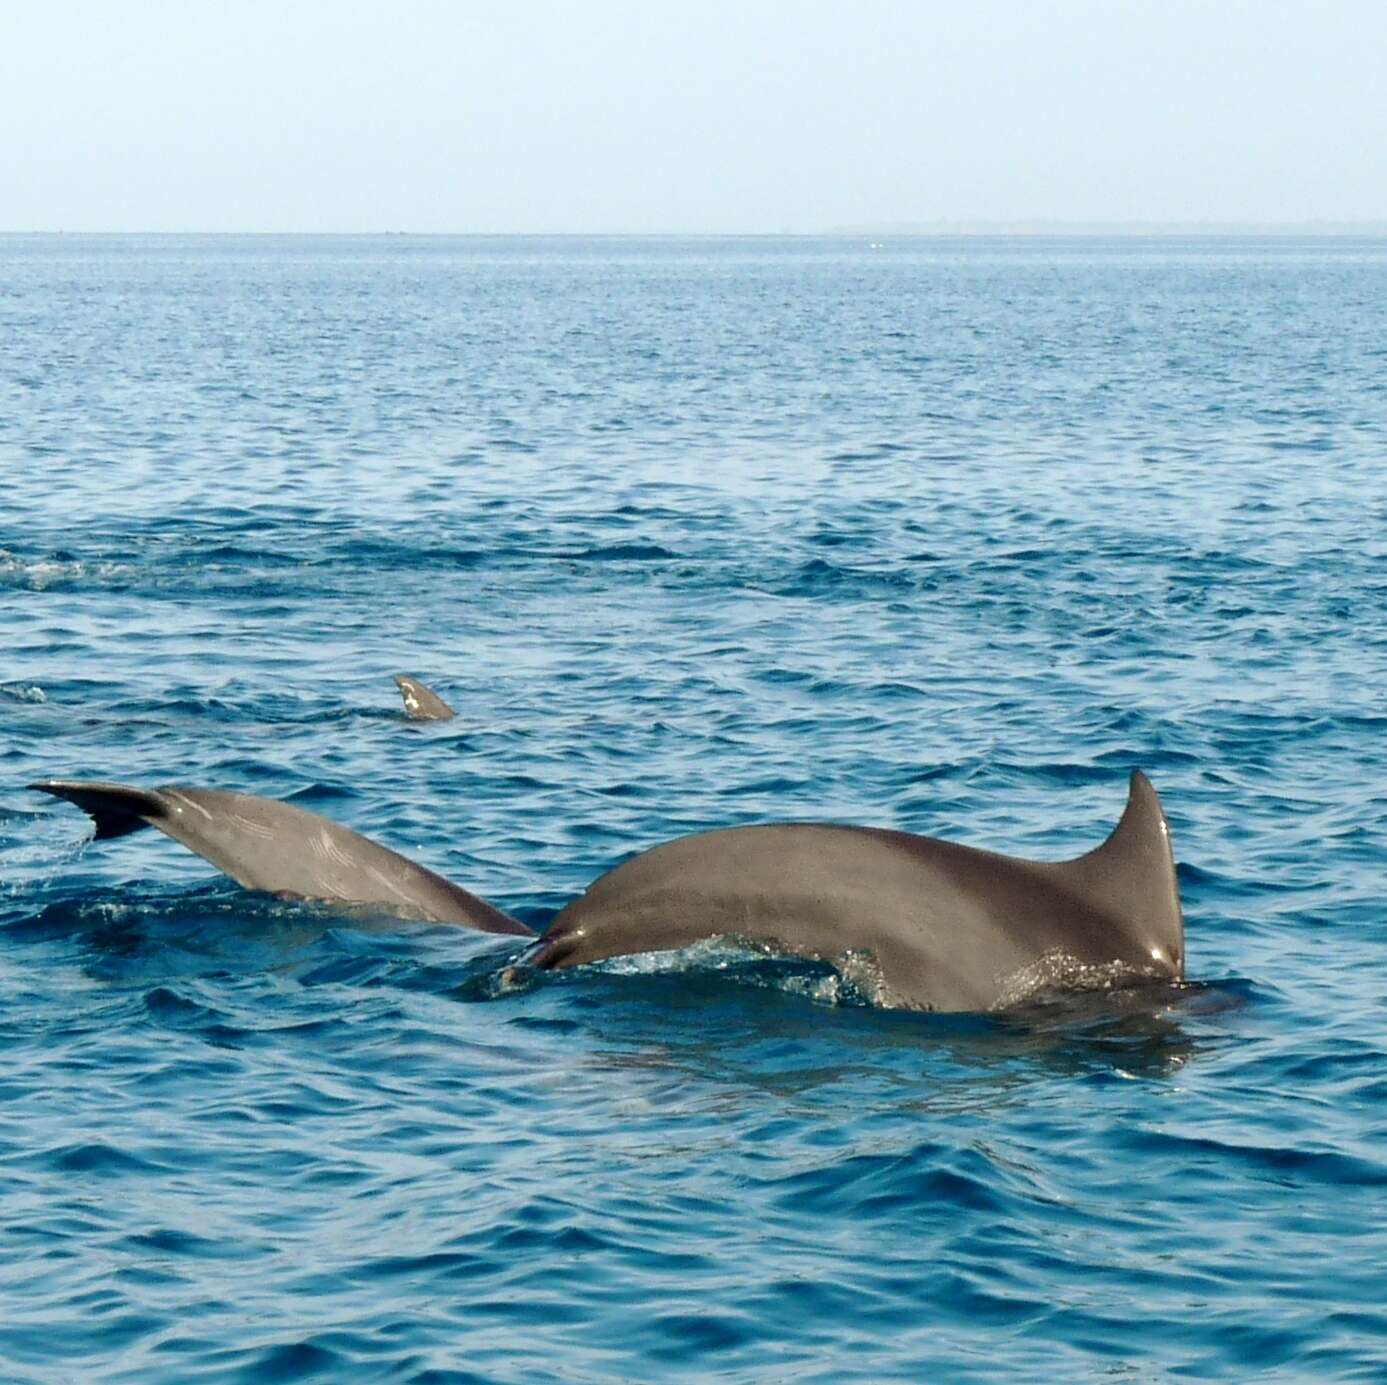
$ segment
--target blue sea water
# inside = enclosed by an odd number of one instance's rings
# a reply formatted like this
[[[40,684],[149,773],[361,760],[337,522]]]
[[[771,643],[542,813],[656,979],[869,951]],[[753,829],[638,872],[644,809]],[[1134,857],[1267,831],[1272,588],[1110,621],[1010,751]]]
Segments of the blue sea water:
[[[4,1381],[1383,1381],[1387,1367],[1387,242],[1340,240],[754,240],[86,237],[0,237],[0,1376]],[[1179,857],[1192,987],[1060,998],[1017,1015],[935,1016],[888,1010],[819,967],[706,950],[499,984],[516,942],[252,896],[157,833],[93,846],[82,814],[23,787],[45,776],[190,783],[285,797],[373,835],[539,927],[602,870],[647,845],[703,827],[789,818],[883,824],[1043,859],[1077,855],[1112,828],[1135,766],[1161,789]],[[416,672],[460,709],[456,722],[408,725],[388,677]]]

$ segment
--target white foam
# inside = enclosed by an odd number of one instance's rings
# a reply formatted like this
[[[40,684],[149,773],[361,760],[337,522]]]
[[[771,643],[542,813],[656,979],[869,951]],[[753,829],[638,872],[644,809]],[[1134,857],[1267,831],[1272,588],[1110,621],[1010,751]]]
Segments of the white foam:
[[[1008,1009],[1058,993],[1085,992],[1104,992],[1159,978],[1163,973],[1156,967],[1138,965],[1118,960],[1100,964],[1086,963],[1061,949],[1052,949],[1003,980],[998,998],[990,1008],[995,1011]]]
[[[48,700],[46,694],[42,688],[37,685],[16,683],[0,684],[0,693],[16,701],[35,703],[44,703]]]

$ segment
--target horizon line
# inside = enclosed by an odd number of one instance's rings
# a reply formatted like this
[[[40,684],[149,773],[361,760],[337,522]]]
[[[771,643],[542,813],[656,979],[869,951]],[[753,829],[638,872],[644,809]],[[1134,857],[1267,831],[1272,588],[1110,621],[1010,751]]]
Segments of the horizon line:
[[[878,236],[901,238],[1069,237],[1290,236],[1346,237],[1387,235],[1387,219],[1317,219],[1292,221],[1180,220],[961,220],[868,222],[840,224],[813,230],[786,228],[771,230],[616,230],[534,231],[421,230],[392,228],[347,230],[205,229],[80,229],[56,228],[0,229],[0,237],[118,236],[281,237],[388,237],[508,239],[718,239],[741,238],[790,239],[842,239]]]

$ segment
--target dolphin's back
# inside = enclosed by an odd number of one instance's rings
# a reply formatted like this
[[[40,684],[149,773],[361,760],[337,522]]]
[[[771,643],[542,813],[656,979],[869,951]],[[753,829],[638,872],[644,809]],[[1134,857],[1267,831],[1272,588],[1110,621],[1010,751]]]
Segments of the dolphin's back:
[[[734,828],[687,837],[644,852],[605,875],[558,915],[533,958],[536,965],[564,967],[626,953],[672,949],[718,934],[769,942],[791,951],[832,960],[851,952],[871,952],[889,991],[899,1003],[944,1010],[986,1009],[1004,996],[1008,981],[1049,953],[1083,965],[1119,964],[1159,975],[1179,976],[1183,953],[1183,934],[1168,835],[1156,796],[1145,776],[1134,775],[1124,819],[1105,845],[1072,863],[1038,863],[883,829],[804,824]]]

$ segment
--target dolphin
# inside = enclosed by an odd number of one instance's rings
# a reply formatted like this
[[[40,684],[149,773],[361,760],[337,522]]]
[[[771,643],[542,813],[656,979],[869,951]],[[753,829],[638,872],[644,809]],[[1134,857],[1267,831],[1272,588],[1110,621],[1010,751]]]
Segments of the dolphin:
[[[688,836],[643,852],[602,876],[558,914],[525,962],[537,968],[564,968],[627,954],[680,948],[709,937],[728,936],[831,962],[868,953],[875,963],[887,1004],[940,1011],[982,1011],[1021,997],[1049,979],[1100,977],[1175,981],[1183,977],[1184,929],[1169,830],[1156,791],[1144,774],[1132,774],[1126,808],[1113,834],[1098,848],[1069,862],[1037,863],[904,832],[862,827],[808,824],[738,827]]]
[[[50,780],[29,786],[77,805],[95,820],[95,840],[114,839],[151,825],[212,863],[245,888],[325,902],[376,906],[402,916],[463,925],[481,931],[534,937],[531,929],[435,873],[349,829],[297,806],[249,794],[173,786],[149,789],[105,782]]]
[[[456,711],[434,692],[414,677],[404,674],[395,674],[393,678],[400,691],[404,704],[407,719],[417,721],[450,720],[456,716]]]
[[[1009,1005],[1049,979],[1178,981],[1184,974],[1184,930],[1169,830],[1157,794],[1146,776],[1136,771],[1119,825],[1101,846],[1069,862],[1038,863],[935,839],[879,828],[797,823],[722,829],[680,838],[639,854],[602,876],[558,915],[521,961],[537,969],[561,969],[624,955],[678,949],[709,938],[726,937],[836,964],[867,956],[877,969],[884,1004],[941,1011],[980,1011]],[[98,782],[53,780],[30,786],[74,803],[93,817],[98,841],[152,825],[201,855],[246,887],[333,902],[375,905],[398,913],[500,933],[534,937],[523,924],[414,863],[352,831],[292,805],[239,793],[172,787],[148,789]]]

